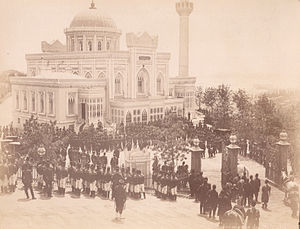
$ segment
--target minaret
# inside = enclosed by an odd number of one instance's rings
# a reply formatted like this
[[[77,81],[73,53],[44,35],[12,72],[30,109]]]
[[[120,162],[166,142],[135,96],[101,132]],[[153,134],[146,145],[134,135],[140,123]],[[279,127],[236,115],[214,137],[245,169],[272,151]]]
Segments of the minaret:
[[[176,10],[180,17],[179,32],[179,77],[185,77],[189,76],[189,16],[193,10],[193,3],[189,0],[179,0],[181,1],[176,3]]]

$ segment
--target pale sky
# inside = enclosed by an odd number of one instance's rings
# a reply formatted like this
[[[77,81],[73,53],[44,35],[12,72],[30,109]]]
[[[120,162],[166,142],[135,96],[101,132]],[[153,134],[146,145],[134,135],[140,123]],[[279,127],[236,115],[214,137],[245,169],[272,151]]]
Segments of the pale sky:
[[[225,83],[238,87],[250,87],[254,84],[267,84],[284,87],[300,87],[300,0],[194,0],[194,10],[190,16],[190,75],[197,77],[198,83],[205,85],[210,85],[218,83]],[[41,40],[50,42],[57,39],[65,43],[65,37],[63,30],[70,25],[73,17],[79,12],[89,7],[91,0],[0,0],[0,71],[10,69],[26,71],[25,54],[41,52]],[[121,50],[126,49],[125,34],[129,32],[140,32],[145,31],[151,34],[159,36],[158,51],[171,52],[170,71],[170,76],[176,76],[178,72],[179,26],[179,18],[175,9],[175,0],[95,0],[96,7],[101,9],[114,19],[118,27],[122,31],[121,42]]]

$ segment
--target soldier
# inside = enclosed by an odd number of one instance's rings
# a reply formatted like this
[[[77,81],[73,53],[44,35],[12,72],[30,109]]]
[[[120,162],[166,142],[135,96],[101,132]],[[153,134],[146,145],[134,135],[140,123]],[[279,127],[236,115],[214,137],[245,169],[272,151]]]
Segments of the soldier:
[[[104,185],[103,180],[103,170],[100,166],[99,164],[97,167],[96,176],[97,182],[98,194],[103,195],[103,185],[104,187],[103,183]]]
[[[62,190],[60,185],[61,177],[61,165],[59,164],[56,169],[55,174],[56,174],[56,178],[58,190],[58,194],[62,194]]]
[[[216,185],[213,185],[211,190],[209,190],[208,195],[208,202],[207,204],[209,208],[209,218],[211,218],[211,214],[215,220],[215,215],[218,203],[218,192],[216,190]]]
[[[107,170],[104,176],[104,188],[105,196],[108,200],[109,199],[111,190],[111,182],[112,176],[110,172],[110,167],[107,167]]]
[[[122,214],[124,209],[124,207],[126,200],[126,194],[124,186],[124,180],[122,179],[118,181],[115,187],[115,197],[116,215],[116,219],[121,219]]]
[[[94,165],[93,167],[92,165],[89,171],[89,179],[88,177],[90,188],[89,186],[90,190],[90,194],[91,192],[90,196],[93,198],[95,198],[96,188],[97,175],[94,169]]]
[[[267,205],[269,201],[269,199],[271,192],[271,187],[269,185],[269,181],[267,180],[266,179],[265,184],[262,188],[262,194],[261,198],[263,205],[262,203],[262,207],[263,209],[267,209]]]
[[[178,180],[175,174],[174,173],[171,175],[170,186],[170,195],[172,200],[176,201],[177,197],[177,190],[178,184]]]
[[[200,214],[205,214],[205,208],[206,202],[208,198],[209,185],[208,184],[208,178],[204,178],[203,181],[203,182],[199,187],[199,191],[198,189],[199,193],[200,207]]]
[[[54,179],[54,172],[53,165],[50,163],[49,162],[45,171],[44,178],[44,180],[46,185],[45,189],[46,187],[46,193],[48,197],[52,197],[52,183]]]
[[[248,203],[248,207],[250,207],[251,201],[251,186],[248,179],[246,179],[243,186],[243,190],[242,205],[245,206],[246,206],[247,201]]]
[[[27,156],[25,163],[22,167],[22,182],[24,185],[24,189],[27,199],[29,199],[28,190],[29,188],[31,195],[32,199],[36,199],[34,195],[33,189],[32,186],[33,177],[32,176],[32,168],[30,164],[29,163],[29,159]]]
[[[161,183],[161,191],[162,199],[166,199],[168,192],[168,180],[169,178],[167,174],[166,173],[162,176],[161,180],[160,185]]]
[[[82,182],[83,172],[81,168],[80,164],[78,164],[74,174],[75,186],[75,194],[80,197],[82,186]]]
[[[108,162],[107,157],[105,151],[103,155],[103,156],[100,157],[101,163],[103,167],[103,171],[106,171],[107,163]]]
[[[140,197],[142,193],[143,194],[143,198],[146,199],[145,191],[145,187],[144,182],[145,178],[141,171],[139,169],[138,171],[138,181],[139,191],[140,195],[139,193]]]
[[[59,194],[65,195],[66,184],[68,176],[68,172],[66,168],[65,169],[65,165],[63,161],[61,165],[60,176],[60,192]]]
[[[71,162],[71,166],[68,170],[69,178],[72,190],[72,193],[76,192],[75,191],[76,182],[75,175],[75,169],[74,162]]]
[[[158,184],[157,183],[157,175],[158,175],[156,171],[153,171],[152,178],[152,185],[155,192],[155,196],[157,196],[157,188]]]
[[[110,163],[112,171],[113,172],[114,172],[118,165],[118,158],[114,155],[111,159]]]
[[[225,212],[232,209],[230,194],[230,193],[227,186],[225,186],[224,189],[222,189],[219,195],[218,206],[218,213],[220,224],[221,225],[223,225],[223,217]]]
[[[160,198],[162,197],[162,186],[161,182],[162,184],[163,173],[160,171],[157,176],[156,181],[157,179],[157,197]]]
[[[124,179],[123,178],[120,172],[119,167],[116,167],[115,170],[114,174],[112,176],[112,200],[114,197],[114,189],[116,185],[119,181],[120,179]]]
[[[134,197],[134,176],[136,172],[134,167],[133,169],[132,167],[132,172],[133,173],[129,174],[128,180],[129,184],[129,188],[130,196],[133,197]]]
[[[90,183],[89,179],[90,173],[89,175],[90,171],[90,167],[89,164],[86,164],[86,165],[83,171],[83,178],[82,176],[83,182],[83,192],[89,195],[90,195]]]
[[[43,180],[44,167],[44,163],[43,162],[39,162],[37,165],[37,179],[38,189],[42,190],[43,188],[44,181]]]
[[[253,190],[255,198],[255,200],[258,204],[258,194],[260,189],[261,183],[259,178],[257,177],[260,175],[256,174],[255,173],[255,177],[253,185]]]

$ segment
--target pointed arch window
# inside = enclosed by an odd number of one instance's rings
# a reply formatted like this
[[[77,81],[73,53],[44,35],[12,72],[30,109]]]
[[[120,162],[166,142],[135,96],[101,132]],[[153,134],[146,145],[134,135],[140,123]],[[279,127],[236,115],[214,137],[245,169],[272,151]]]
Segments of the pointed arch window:
[[[162,93],[162,79],[161,75],[159,75],[156,81],[157,91],[157,93]]]
[[[54,114],[54,94],[53,92],[49,92],[48,95],[48,110],[49,108],[48,113],[50,114]]]
[[[107,41],[106,46],[107,50],[110,50],[110,43],[111,42]]]
[[[126,116],[126,122],[127,124],[132,122],[132,116],[130,112],[128,112]]]
[[[139,76],[138,79],[138,93],[142,94],[143,92],[144,94],[144,80],[143,76]]]
[[[102,45],[101,41],[98,41],[98,51],[101,51],[102,49]]]
[[[68,96],[68,113],[69,115],[73,115],[75,112],[75,93],[69,93]]]
[[[119,73],[115,79],[115,94],[119,95],[122,94],[122,75]]]
[[[146,69],[144,68],[143,68],[138,72],[137,79],[137,93],[140,95],[148,95],[149,91],[149,75]]]
[[[83,42],[81,41],[79,41],[79,50],[82,51],[83,51]]]
[[[92,51],[92,42],[90,41],[88,41],[88,50],[91,51]]]
[[[27,102],[28,104],[27,97],[27,92],[25,91],[23,91],[23,110],[27,110]]]

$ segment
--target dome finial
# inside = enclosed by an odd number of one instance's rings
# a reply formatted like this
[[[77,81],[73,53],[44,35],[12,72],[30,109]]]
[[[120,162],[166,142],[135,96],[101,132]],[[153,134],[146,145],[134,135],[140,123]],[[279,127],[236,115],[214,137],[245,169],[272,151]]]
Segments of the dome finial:
[[[96,9],[94,1],[92,0],[92,1],[91,5],[89,9]]]

